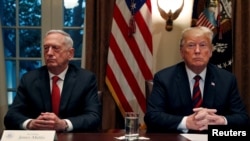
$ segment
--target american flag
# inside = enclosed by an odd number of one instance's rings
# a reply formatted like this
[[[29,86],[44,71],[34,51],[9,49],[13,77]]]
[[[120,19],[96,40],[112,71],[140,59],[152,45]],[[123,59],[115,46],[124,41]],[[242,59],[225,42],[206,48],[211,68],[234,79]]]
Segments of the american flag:
[[[206,9],[199,15],[196,25],[199,26],[205,26],[211,29],[215,28],[216,24],[216,23],[213,13],[207,9]]]
[[[196,23],[192,26],[205,26],[211,29],[215,28],[217,26],[215,14],[215,9],[214,4],[211,4],[210,6],[210,0],[194,0],[193,6],[193,10],[192,17],[193,19],[197,19]]]
[[[116,0],[116,3],[114,7],[113,16],[112,26],[109,45],[108,56],[108,61],[106,69],[106,77],[105,81],[113,97],[123,116],[125,115],[125,112],[129,112],[134,111],[140,113],[140,119],[141,125],[144,125],[143,119],[146,109],[145,86],[145,80],[149,80],[153,78],[152,71],[152,60],[153,54],[151,28],[152,21],[151,12],[151,0]]]

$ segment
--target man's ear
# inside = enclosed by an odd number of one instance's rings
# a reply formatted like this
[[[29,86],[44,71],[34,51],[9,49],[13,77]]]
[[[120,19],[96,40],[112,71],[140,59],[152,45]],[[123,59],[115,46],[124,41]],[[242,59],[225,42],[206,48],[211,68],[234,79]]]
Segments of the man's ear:
[[[69,60],[71,60],[74,56],[74,48],[71,48],[68,53]]]

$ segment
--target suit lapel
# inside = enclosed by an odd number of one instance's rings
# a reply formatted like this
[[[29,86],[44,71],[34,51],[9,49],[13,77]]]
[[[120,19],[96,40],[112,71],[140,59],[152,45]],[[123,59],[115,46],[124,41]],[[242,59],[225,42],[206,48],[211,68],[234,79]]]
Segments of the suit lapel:
[[[42,69],[41,75],[34,85],[36,85],[39,90],[39,94],[41,98],[42,102],[43,104],[44,102],[43,108],[44,106],[45,111],[52,111],[51,100],[50,84],[49,81],[50,83],[49,77],[48,70],[46,70]]]
[[[176,81],[178,88],[178,94],[182,95],[180,96],[181,104],[184,105],[190,105],[188,106],[192,107],[192,102],[190,88],[189,82],[187,74],[184,63],[182,64],[181,64],[177,70],[177,76]]]
[[[64,107],[66,107],[68,102],[70,101],[72,94],[75,84],[76,78],[76,74],[74,70],[73,71],[72,67],[69,66],[69,68],[67,72],[64,80],[63,89],[61,95],[60,112],[62,108],[63,109],[67,109]]]
[[[185,66],[184,62],[183,64],[180,64],[177,69],[177,76],[175,81],[176,81],[178,88],[178,94],[180,94],[181,103],[185,105],[189,105],[191,108],[192,106],[191,92],[190,89],[189,82],[185,67]],[[205,81],[203,97],[203,102],[202,106],[205,107],[211,107],[213,104],[216,93],[216,79],[214,76],[213,67],[212,65],[208,65],[207,70]]]
[[[213,66],[208,65],[207,70],[204,87],[203,102],[203,106],[206,107],[211,107],[213,104],[216,93],[216,78],[215,78],[211,67]]]

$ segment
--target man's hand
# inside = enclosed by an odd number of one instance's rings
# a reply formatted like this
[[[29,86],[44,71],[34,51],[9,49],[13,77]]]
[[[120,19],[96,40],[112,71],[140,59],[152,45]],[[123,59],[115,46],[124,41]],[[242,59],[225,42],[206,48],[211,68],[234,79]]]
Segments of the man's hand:
[[[59,118],[58,117],[58,116],[53,113],[45,112],[47,113],[40,113],[42,114],[37,117],[37,118],[32,120],[28,123],[27,128],[33,130],[49,130],[64,131],[66,129],[67,125],[66,121]]]
[[[198,131],[206,130],[208,129],[208,125],[216,125],[224,121],[225,122],[223,117],[215,114],[218,111],[215,109],[210,109],[204,108],[200,107],[202,108],[195,108],[193,109],[194,113],[193,114],[188,116],[186,125],[188,129],[195,130],[200,130]]]

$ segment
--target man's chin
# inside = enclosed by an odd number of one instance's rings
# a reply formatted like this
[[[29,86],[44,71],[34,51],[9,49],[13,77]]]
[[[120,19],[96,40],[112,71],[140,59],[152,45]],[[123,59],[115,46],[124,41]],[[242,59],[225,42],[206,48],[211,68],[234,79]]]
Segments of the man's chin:
[[[206,67],[206,63],[205,65],[204,62],[196,62],[192,64],[192,67],[197,68],[202,68]]]
[[[58,65],[54,63],[50,63],[46,65],[48,66],[46,67],[51,68],[56,68]]]
[[[195,61],[193,65],[198,67],[201,66],[199,67],[205,66],[207,65],[203,62],[205,61]]]

